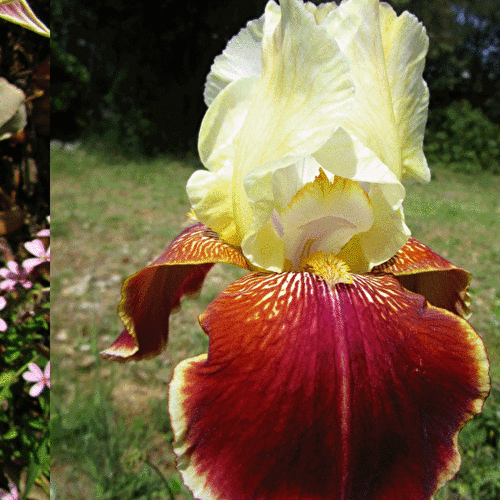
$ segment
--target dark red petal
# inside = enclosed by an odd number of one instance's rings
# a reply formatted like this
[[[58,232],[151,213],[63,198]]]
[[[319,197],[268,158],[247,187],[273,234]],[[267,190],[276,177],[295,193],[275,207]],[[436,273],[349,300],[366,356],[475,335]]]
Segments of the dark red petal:
[[[372,272],[392,273],[405,288],[413,292],[423,295],[431,304],[448,310],[463,317],[467,317],[470,313],[470,299],[467,290],[471,278],[471,274],[451,263],[411,236],[408,241],[394,257],[385,263],[374,268]]]
[[[208,272],[215,262],[230,263],[247,269],[247,263],[239,250],[218,239],[217,235],[200,223],[186,229],[173,241],[162,255],[149,266],[125,280],[122,289],[122,298],[118,308],[119,315],[125,325],[125,329],[111,346],[101,353],[105,356],[123,360],[142,359],[157,355],[163,350],[167,343],[169,316],[179,305],[182,296],[193,294],[200,289]]]
[[[402,288],[392,275],[353,276],[354,282],[330,286],[318,276],[306,272],[274,274],[252,273],[230,285],[200,316],[201,325],[210,338],[209,353],[178,364],[170,389],[170,411],[180,472],[198,500],[426,500],[458,470],[460,459],[457,448],[458,430],[481,409],[489,389],[488,362],[482,341],[465,320],[447,311],[426,304],[425,299]]]

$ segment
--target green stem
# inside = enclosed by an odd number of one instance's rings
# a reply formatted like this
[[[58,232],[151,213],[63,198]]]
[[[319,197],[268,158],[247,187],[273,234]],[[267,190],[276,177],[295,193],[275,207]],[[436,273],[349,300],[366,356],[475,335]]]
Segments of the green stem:
[[[167,480],[163,475],[159,469],[152,463],[146,460],[145,463],[153,469],[159,475],[169,494],[169,496],[171,500],[175,500],[174,494],[173,493]]]

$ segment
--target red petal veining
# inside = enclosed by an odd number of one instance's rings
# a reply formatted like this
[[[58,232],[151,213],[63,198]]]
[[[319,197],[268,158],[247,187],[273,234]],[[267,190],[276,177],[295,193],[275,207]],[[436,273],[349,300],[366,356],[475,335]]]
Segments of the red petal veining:
[[[122,287],[122,298],[118,308],[119,315],[125,325],[125,329],[111,346],[101,353],[105,356],[123,360],[142,359],[157,355],[163,350],[167,343],[169,318],[171,312],[179,306],[182,296],[195,293],[200,289],[209,270],[217,262],[232,264],[248,269],[245,259],[239,250],[218,239],[217,235],[200,223],[186,229],[173,241],[162,255],[146,268],[126,279]]]
[[[180,472],[198,500],[427,500],[458,470],[460,459],[457,448],[457,433],[464,423],[480,411],[489,389],[488,362],[482,341],[466,321],[447,311],[427,304],[423,297],[403,289],[392,275],[353,275],[354,283],[330,286],[318,276],[306,272],[274,274],[252,273],[231,284],[200,316],[200,324],[209,336],[209,353],[178,364],[170,389],[170,411]]]
[[[373,273],[381,272],[394,274],[403,287],[413,292],[423,295],[431,304],[448,310],[463,317],[467,317],[470,313],[469,307],[470,299],[467,290],[471,278],[471,274],[448,261],[414,238],[410,237],[410,239],[392,259],[372,270]]]

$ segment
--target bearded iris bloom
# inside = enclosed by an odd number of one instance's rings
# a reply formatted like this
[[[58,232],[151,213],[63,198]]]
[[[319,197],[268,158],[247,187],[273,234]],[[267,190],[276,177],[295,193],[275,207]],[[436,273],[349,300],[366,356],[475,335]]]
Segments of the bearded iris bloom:
[[[262,18],[249,23],[214,61],[204,94],[208,109],[200,130],[199,151],[206,170],[194,172],[186,187],[197,223],[183,231],[157,260],[125,281],[118,312],[126,328],[103,355],[120,360],[141,360],[161,353],[167,342],[169,317],[184,296],[198,291],[214,263],[229,263],[250,271],[220,294],[198,319],[209,340],[208,353],[183,361],[176,367],[170,387],[169,409],[174,433],[178,468],[195,497],[202,500],[279,499],[429,499],[459,470],[458,431],[481,410],[489,391],[488,362],[483,342],[468,323],[470,275],[410,236],[403,213],[405,182],[431,179],[422,148],[429,96],[422,74],[428,42],[423,26],[408,12],[398,17],[391,7],[376,0],[348,0],[340,4],[305,5],[299,0],[282,0],[280,7],[271,0]]]

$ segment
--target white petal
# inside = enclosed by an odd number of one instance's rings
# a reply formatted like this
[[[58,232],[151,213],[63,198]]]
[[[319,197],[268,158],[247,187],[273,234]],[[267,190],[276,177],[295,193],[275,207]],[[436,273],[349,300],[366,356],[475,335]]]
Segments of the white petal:
[[[243,186],[243,180],[250,171],[262,164],[269,163],[288,156],[307,156],[322,146],[343,121],[350,108],[353,98],[353,89],[345,59],[334,42],[321,27],[317,26],[313,17],[298,0],[283,0],[281,8],[282,17],[272,36],[267,36],[267,25],[263,42],[263,75],[253,89],[251,102],[245,122],[240,132],[241,142],[236,155],[233,182],[233,197],[237,222],[245,233],[252,223],[248,215],[248,205]]]
[[[248,76],[259,76],[262,70],[261,51],[261,45],[263,33],[264,15],[259,20],[251,21],[237,35],[230,40],[222,54],[216,57],[209,73],[205,87],[204,96],[205,102],[209,107],[215,98],[229,83]]]
[[[347,132],[343,127],[338,130],[322,148],[313,155],[324,170],[336,175],[359,182],[369,192],[371,183],[384,186],[383,191],[390,206],[394,209],[398,209],[401,205],[405,196],[405,190],[395,174],[380,159],[372,150],[367,147],[352,133]]]
[[[198,170],[193,173],[188,181],[186,189],[192,207],[198,220],[206,225],[214,231],[225,241],[231,244],[238,246],[241,240],[238,238],[234,221],[231,198],[228,194],[231,190],[231,169],[225,167],[214,173],[203,170]]]
[[[246,77],[231,83],[218,95],[207,111],[201,125],[198,143],[200,158],[205,167],[214,172],[224,167],[233,168],[237,149],[240,143],[238,136],[248,113],[250,102],[251,90],[258,79],[257,77]]]
[[[303,189],[298,192],[291,202],[281,214],[284,230],[285,256],[296,268],[304,257],[312,253],[320,251],[337,254],[348,241],[356,234],[368,231],[373,223],[373,211],[368,196],[358,183],[347,179],[336,177],[333,182],[329,181],[325,174],[321,172],[312,183],[308,183]]]
[[[242,251],[247,259],[256,267],[273,272],[282,272],[284,268],[285,256],[285,252],[283,239],[278,234],[270,219],[265,224],[260,227],[258,231],[252,231],[248,233],[243,240],[241,245]]]
[[[242,243],[242,249],[245,255],[255,266],[275,272],[297,269],[301,260],[306,256],[317,251],[324,251],[328,253],[338,253],[347,242],[356,234],[368,231],[373,222],[373,213],[367,194],[356,182],[336,177],[331,181],[323,171],[311,182],[299,189],[286,206],[276,203],[273,208],[271,197],[273,188],[278,189],[282,181],[279,177],[288,171],[290,179],[294,178],[290,173],[295,168],[295,179],[298,185],[300,170],[295,165],[273,172],[267,172],[260,185],[266,185],[266,192],[252,206],[254,217],[253,231],[249,233]],[[274,200],[286,201],[289,195],[281,193]],[[278,178],[277,182],[273,183],[273,177]],[[310,168],[316,163],[312,159]]]
[[[354,135],[380,158],[401,181],[403,175],[427,180],[428,172],[421,146],[427,111],[428,95],[425,83],[422,78],[423,63],[427,49],[427,38],[423,28],[414,17],[406,13],[398,18],[390,7],[375,0],[347,0],[330,14],[324,24],[338,41],[348,58],[356,89],[356,104],[343,125],[345,129]],[[347,28],[336,33],[339,25]],[[352,32],[357,28],[353,37]]]
[[[363,234],[359,235],[360,244],[368,264],[368,270],[388,260],[396,254],[404,245],[407,241],[411,233],[404,221],[404,216],[402,208],[394,210],[387,204],[385,195],[380,187],[374,185],[370,198],[374,213],[374,223],[370,230]]]
[[[254,170],[246,178],[244,184],[252,217],[252,225],[242,243],[242,250],[248,260],[256,267],[276,272],[282,272],[284,264],[284,244],[282,240],[283,234],[281,217],[276,209],[280,212],[285,209],[297,192],[309,182],[312,182],[319,173],[320,165],[309,155],[304,158],[286,158]]]
[[[410,179],[414,178],[420,181],[429,182],[430,174],[423,151],[423,143],[429,100],[429,94],[427,86],[422,77],[428,45],[428,40],[425,29],[415,16],[407,12],[398,17],[390,6],[383,3],[380,7],[380,12],[382,39],[396,122],[398,126],[402,150],[403,176]]]

